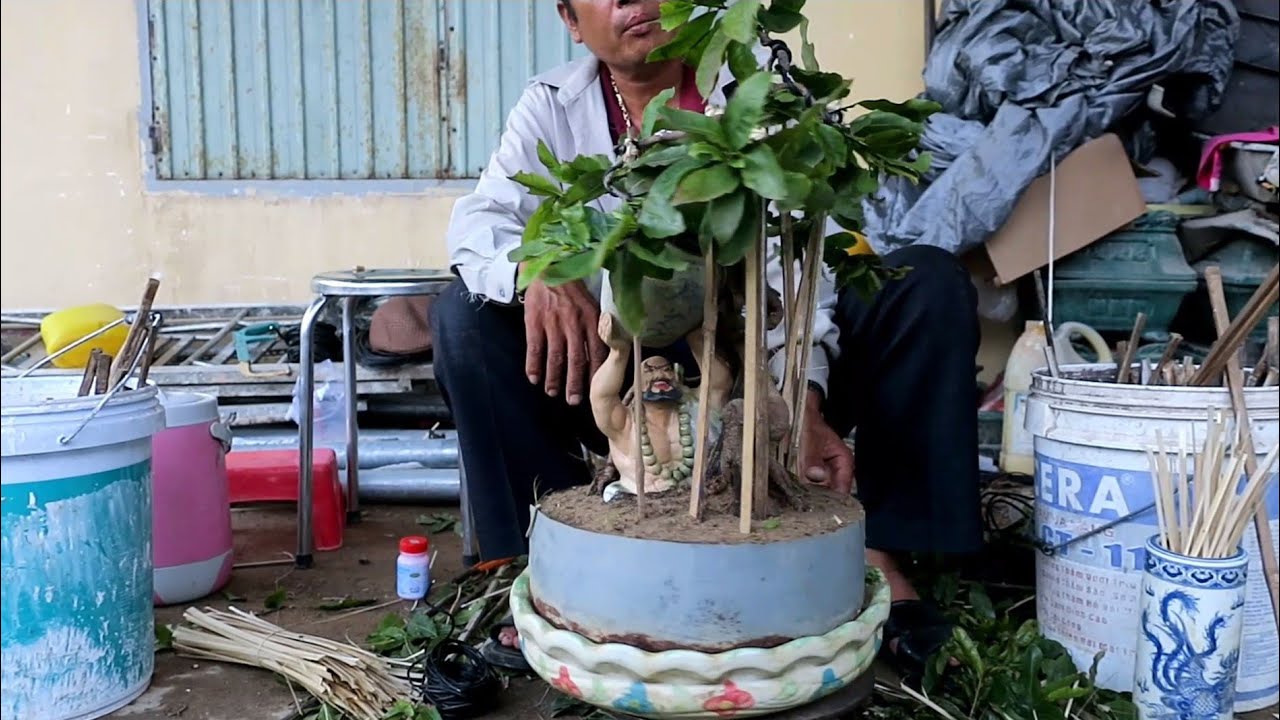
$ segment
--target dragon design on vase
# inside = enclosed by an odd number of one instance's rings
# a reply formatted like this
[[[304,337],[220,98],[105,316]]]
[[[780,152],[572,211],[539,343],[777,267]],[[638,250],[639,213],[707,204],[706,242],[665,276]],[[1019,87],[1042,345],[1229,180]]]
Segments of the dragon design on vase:
[[[1239,656],[1238,650],[1229,651],[1218,658],[1219,636],[1228,624],[1228,618],[1218,613],[1205,627],[1202,638],[1193,637],[1198,605],[1195,598],[1183,591],[1170,591],[1159,603],[1159,617],[1154,619],[1144,610],[1141,616],[1142,631],[1155,649],[1151,662],[1151,679],[1160,696],[1162,707],[1148,702],[1149,717],[1165,720],[1184,720],[1230,716],[1234,700],[1234,684]],[[1204,648],[1197,650],[1196,643],[1202,639]],[[1217,663],[1217,671],[1211,671],[1211,662]]]

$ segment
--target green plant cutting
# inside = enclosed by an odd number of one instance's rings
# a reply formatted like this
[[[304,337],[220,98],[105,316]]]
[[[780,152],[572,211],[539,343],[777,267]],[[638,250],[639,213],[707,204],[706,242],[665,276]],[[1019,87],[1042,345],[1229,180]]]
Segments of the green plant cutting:
[[[861,203],[889,175],[919,180],[931,157],[916,150],[925,120],[939,107],[927,100],[848,102],[852,83],[836,73],[821,71],[808,38],[802,0],[737,0],[671,0],[661,5],[661,27],[677,31],[669,42],[651,52],[650,61],[679,59],[695,69],[699,93],[709,98],[721,70],[727,63],[737,84],[724,107],[709,107],[705,115],[670,106],[675,90],[661,92],[646,106],[639,137],[625,137],[615,159],[601,154],[559,159],[541,142],[537,152],[546,174],[521,172],[511,178],[542,199],[509,259],[522,264],[517,286],[522,291],[537,279],[552,286],[586,278],[607,269],[620,320],[630,333],[641,327],[645,316],[641,290],[645,279],[667,280],[709,255],[720,268],[738,267],[753,244],[780,238],[783,252],[805,261],[807,240],[824,231],[828,216],[844,230],[823,236],[819,254],[835,276],[837,284],[868,295],[905,270],[885,268],[875,254],[863,252]],[[801,67],[793,66],[788,48],[772,35],[798,29],[802,38]],[[624,200],[612,213],[597,209],[592,202],[609,193]],[[770,50],[769,62],[760,63],[755,47]]]

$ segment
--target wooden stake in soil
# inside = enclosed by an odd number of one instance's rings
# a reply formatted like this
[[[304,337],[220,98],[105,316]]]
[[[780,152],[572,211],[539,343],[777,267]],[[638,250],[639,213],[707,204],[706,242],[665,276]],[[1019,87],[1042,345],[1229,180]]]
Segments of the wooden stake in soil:
[[[708,449],[710,414],[710,380],[709,371],[714,361],[716,347],[715,342],[718,320],[718,274],[714,260],[714,246],[706,257],[703,322],[702,330],[703,340],[703,353],[700,362],[700,373],[699,404],[696,422],[695,451],[693,473],[690,479],[691,491],[689,513],[694,518],[700,520],[702,516],[702,496],[705,483],[706,464]]]
[[[1244,380],[1238,354],[1230,351],[1226,356],[1226,370],[1227,382],[1241,442],[1238,451],[1244,455],[1244,467],[1250,476],[1256,475],[1258,469],[1252,435],[1252,428],[1243,392]],[[1254,517],[1260,553],[1277,625],[1280,630],[1280,573],[1273,547],[1269,520],[1265,506],[1259,504]],[[1229,317],[1220,268],[1215,265],[1206,269],[1205,274],[1215,327],[1221,340],[1230,328]],[[1234,494],[1237,478],[1231,478],[1231,489]]]
[[[757,241],[746,254],[745,265],[745,296],[746,328],[744,344],[744,395],[743,402],[741,482],[739,528],[744,535],[751,532],[755,495],[755,486],[759,479],[761,468],[757,467],[757,427],[761,407],[759,394],[761,366],[761,345],[759,341],[763,334],[764,319],[761,313],[763,289],[760,282],[763,266],[762,258],[763,248]]]
[[[768,246],[767,211],[763,206],[761,211],[760,258],[756,270],[758,276],[756,282],[759,292],[756,301],[760,327],[757,335],[747,341],[755,343],[752,351],[757,357],[756,389],[755,432],[755,481],[753,485],[753,519],[765,519],[763,514],[768,506],[769,474],[770,461],[769,452],[770,420],[769,405],[771,397],[770,385],[773,381],[769,368],[767,351],[768,317],[768,290],[765,259]]]
[[[647,470],[644,463],[642,450],[644,434],[644,419],[643,402],[641,344],[638,334],[633,340],[633,373],[632,398],[632,417],[635,439],[635,454],[633,458],[635,470],[638,514],[641,519],[645,518],[646,504],[646,474]]]
[[[152,276],[148,281],[124,344],[114,360],[110,368],[108,384],[113,387],[119,382],[131,366],[133,358],[141,349],[144,333],[149,326],[151,309],[158,291],[160,281],[158,277]]]
[[[784,394],[792,410],[791,419],[792,435],[785,466],[795,477],[802,477],[800,445],[808,395],[807,379],[812,351],[813,321],[823,263],[821,253],[821,246],[826,217],[821,215],[816,217],[807,243],[802,266],[803,272],[798,316],[794,327],[799,339],[795,345],[796,359],[796,370],[794,375],[784,378]]]

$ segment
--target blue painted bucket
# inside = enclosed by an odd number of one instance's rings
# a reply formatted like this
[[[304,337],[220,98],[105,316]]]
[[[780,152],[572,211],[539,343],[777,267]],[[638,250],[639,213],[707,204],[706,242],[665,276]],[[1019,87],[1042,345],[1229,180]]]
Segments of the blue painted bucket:
[[[1098,685],[1107,689],[1131,692],[1140,630],[1139,604],[1147,539],[1157,531],[1153,488],[1146,448],[1154,445],[1157,430],[1168,443],[1176,443],[1183,433],[1197,450],[1203,446],[1210,406],[1230,412],[1231,401],[1227,388],[1119,385],[1103,380],[1115,365],[1064,366],[1056,379],[1041,370],[1034,372],[1025,425],[1034,437],[1036,504],[1036,522],[1042,542],[1059,548],[1051,557],[1040,553],[1037,559],[1037,613],[1044,635],[1063,644],[1081,669],[1088,669],[1098,651],[1105,652],[1098,669]],[[1242,542],[1249,559],[1244,635],[1241,643],[1234,711],[1246,712],[1271,706],[1280,698],[1279,645],[1254,527],[1250,525]],[[1278,443],[1280,397],[1274,388],[1250,387],[1243,390],[1259,461]],[[1273,478],[1264,498],[1273,541],[1280,549],[1280,491]]]
[[[151,481],[151,437],[164,427],[164,411],[153,388],[121,392],[104,402],[103,396],[75,398],[75,387],[6,379],[0,387],[0,573],[4,590],[0,599],[0,642],[3,692],[0,701],[0,720],[87,720],[101,717],[135,700],[148,687],[154,667],[154,640]]]

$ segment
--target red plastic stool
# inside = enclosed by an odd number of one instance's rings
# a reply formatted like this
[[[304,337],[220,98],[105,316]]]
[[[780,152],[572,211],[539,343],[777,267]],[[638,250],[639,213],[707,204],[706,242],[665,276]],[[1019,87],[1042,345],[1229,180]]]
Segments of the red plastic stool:
[[[230,452],[226,457],[230,500],[232,504],[256,502],[289,501],[298,502],[300,455],[296,450],[255,450]],[[336,452],[331,449],[313,450],[312,535],[317,551],[333,551],[342,547],[345,525],[345,500],[339,477]]]

